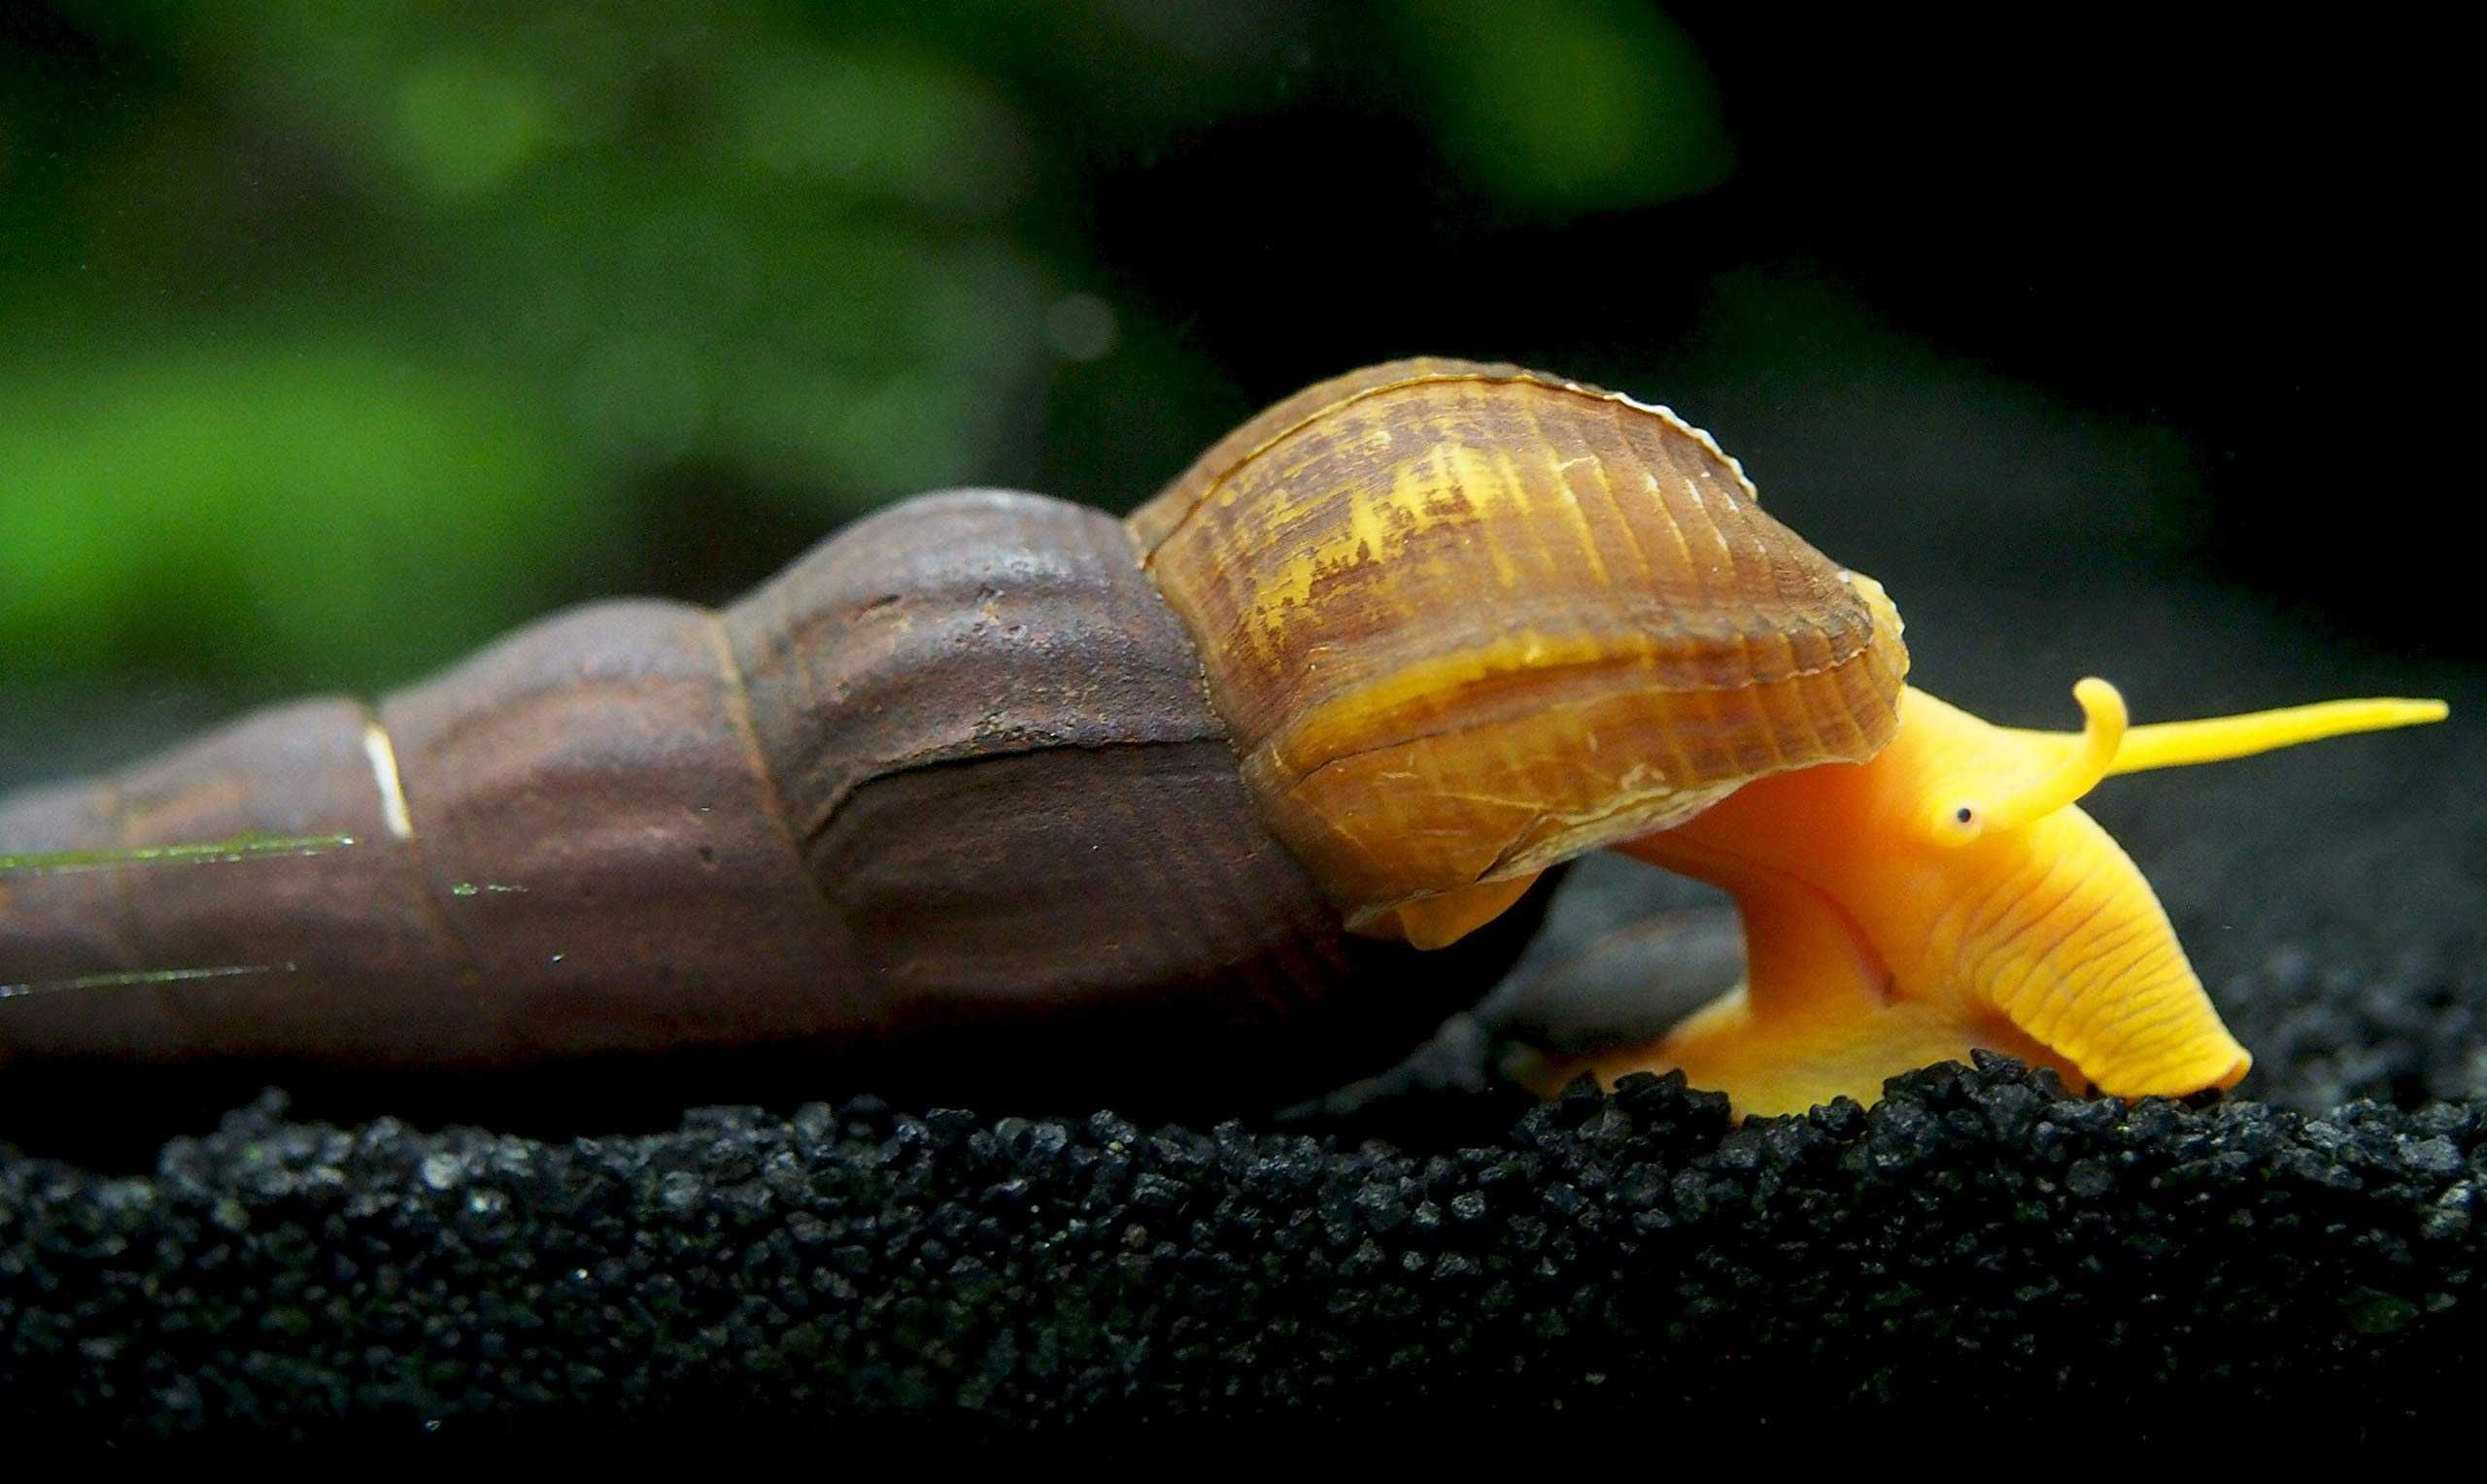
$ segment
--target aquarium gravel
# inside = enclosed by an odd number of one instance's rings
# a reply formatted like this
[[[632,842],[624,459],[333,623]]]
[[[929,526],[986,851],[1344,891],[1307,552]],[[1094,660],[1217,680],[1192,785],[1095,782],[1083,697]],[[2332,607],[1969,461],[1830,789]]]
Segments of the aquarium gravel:
[[[2487,892],[2475,684],[2452,690],[2455,725],[2108,787],[2095,809],[2149,872],[2257,1070],[2233,1098],[2187,1105],[2077,1098],[2009,1062],[1913,1073],[1869,1111],[1849,1103],[1730,1129],[1720,1099],[1655,1078],[1537,1105],[1482,1076],[1491,1037],[1463,1018],[1409,1079],[1341,1100],[1320,1118],[1152,1126],[1084,1107],[1058,1117],[847,1100],[696,1111],[631,1131],[547,1138],[383,1119],[331,1128],[267,1097],[122,1168],[0,1150],[0,1415],[12,1436],[282,1433],[615,1440],[724,1417],[745,1432],[907,1427],[942,1442],[1032,1429],[1124,1440],[1194,1422],[1438,1424],[1422,1436],[1461,1436],[1481,1419],[1725,1424],[1993,1425],[2006,1438],[2077,1407],[2084,1433],[2229,1428],[2248,1416],[2372,1430],[2469,1409],[2487,1329],[2487,986],[2479,970]],[[2380,686],[2356,655],[2318,674],[2286,624],[2184,598],[2126,628],[2136,659],[2115,669],[2145,714],[2217,709]],[[1580,872],[1527,973],[1561,973],[1649,904],[1629,870]],[[1960,695],[2002,717],[2058,716],[2066,669]],[[1972,619],[1919,593],[1910,610],[1925,671]]]
[[[1140,1128],[1106,1112],[1070,1122],[896,1111],[869,1097],[776,1116],[709,1109],[664,1135],[541,1143],[467,1130],[425,1134],[385,1120],[350,1130],[290,1124],[272,1100],[169,1148],[152,1179],[109,1179],[26,1160],[0,1165],[0,1406],[14,1426],[173,1433],[242,1426],[564,1426],[733,1415],[783,1423],[950,1418],[1006,1427],[1491,1411],[1545,1419],[1671,1408],[1752,1421],[1801,1396],[1824,1411],[1973,1407],[1992,1419],[2089,1404],[2126,1422],[2181,1401],[2223,1415],[2301,1405],[2378,1424],[2432,1401],[2481,1358],[2487,1122],[2472,1106],[2349,1107],[2319,1121],[2260,1105],[2079,1100],[2001,1061],[1913,1074],[1870,1111],[1849,1102],[1730,1130],[1721,1099],[1645,1073],[1609,1097],[1585,1090],[1522,1113],[1496,1141],[1428,1150],[1247,1130]]]

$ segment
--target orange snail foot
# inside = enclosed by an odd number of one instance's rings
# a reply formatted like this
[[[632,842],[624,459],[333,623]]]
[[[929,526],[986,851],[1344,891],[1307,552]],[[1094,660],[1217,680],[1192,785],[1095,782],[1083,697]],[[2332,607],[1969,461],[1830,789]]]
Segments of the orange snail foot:
[[[1521,1082],[1548,1096],[1585,1071],[1608,1089],[1630,1072],[1681,1070],[1691,1087],[1725,1093],[1737,1118],[1800,1113],[1843,1095],[1868,1106],[1880,1099],[1887,1080],[1944,1061],[1968,1062],[1974,1050],[2001,1051],[2036,1066],[2054,1067],[2072,1088],[2088,1086],[2078,1069],[1998,1018],[1984,1018],[1973,1024],[1925,1002],[1905,1001],[1828,1014],[1758,1018],[1741,987],[1720,997],[1655,1041],[1577,1058],[1544,1058],[1519,1070]]]

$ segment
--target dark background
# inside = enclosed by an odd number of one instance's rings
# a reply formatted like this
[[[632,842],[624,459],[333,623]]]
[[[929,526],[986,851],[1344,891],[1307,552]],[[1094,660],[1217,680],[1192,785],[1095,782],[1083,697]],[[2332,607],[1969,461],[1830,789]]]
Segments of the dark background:
[[[1738,453],[1779,515],[1899,597],[1942,579],[2017,594],[2126,579],[2241,585],[2293,608],[2330,642],[2359,635],[2401,657],[2478,653],[2446,449],[2468,421],[2467,301],[2447,217],[2466,191],[2445,39],[2375,19],[2317,32],[2102,13],[1974,22],[1874,11],[1423,0],[1356,7],[1127,0],[754,6],[699,22],[667,6],[59,4],[0,6],[0,779],[42,770],[120,717],[140,739],[245,702],[312,688],[385,689],[551,605],[626,590],[726,598],[859,511],[926,487],[990,481],[1128,507],[1256,405],[1350,364],[1415,352],[1514,358],[1669,402]],[[2118,641],[1989,626],[1943,642],[2027,648],[2050,696]]]

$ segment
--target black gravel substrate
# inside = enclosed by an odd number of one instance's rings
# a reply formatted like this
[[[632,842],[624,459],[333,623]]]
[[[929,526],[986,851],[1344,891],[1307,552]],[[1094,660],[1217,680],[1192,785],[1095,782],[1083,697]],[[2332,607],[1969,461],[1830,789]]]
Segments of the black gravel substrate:
[[[2487,1123],[2474,1108],[2350,1106],[2321,1121],[2255,1104],[2083,1101],[2001,1060],[1914,1074],[1869,1112],[1850,1102],[1728,1130],[1721,1099],[1655,1077],[1529,1109],[1494,1143],[1431,1151],[1218,1128],[1145,1131],[1104,1112],[1074,1123],[895,1112],[874,1098],[804,1107],[789,1119],[712,1109],[666,1135],[545,1144],[464,1130],[426,1135],[386,1121],[348,1130],[289,1124],[271,1101],[168,1148],[153,1179],[102,1179],[28,1161],[0,1165],[0,1409],[13,1425],[167,1433],[265,1424],[314,1434],[346,1421],[412,1433],[428,1421],[541,1428],[694,1418],[1070,1425],[1464,1414],[1672,1416],[1937,1412],[1995,1422],[2081,1407],[2123,1423],[2319,1407],[2326,1420],[2384,1426],[2471,1383],[2487,1292],[2475,1193],[2487,1176]]]

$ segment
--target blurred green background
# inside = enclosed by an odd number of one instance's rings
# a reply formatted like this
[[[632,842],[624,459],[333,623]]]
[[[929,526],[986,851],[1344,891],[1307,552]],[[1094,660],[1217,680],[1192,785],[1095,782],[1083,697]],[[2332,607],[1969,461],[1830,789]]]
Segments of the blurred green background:
[[[2237,40],[2212,25],[1811,17],[1600,0],[1391,0],[1371,6],[1094,0],[677,6],[48,2],[0,19],[0,759],[55,759],[62,730],[153,732],[290,691],[393,686],[558,603],[631,590],[723,600],[873,504],[939,485],[999,482],[1126,508],[1258,404],[1359,361],[1421,352],[1516,358],[1669,401],[1719,433],[1791,524],[1900,592],[1967,575],[1996,590],[2211,570],[2354,628],[2452,645],[2412,584],[2408,539],[2300,515],[2329,490],[2424,483],[2377,466],[2374,438],[2429,456],[2406,341],[2426,339],[2434,287],[2421,87],[2390,37]]]

